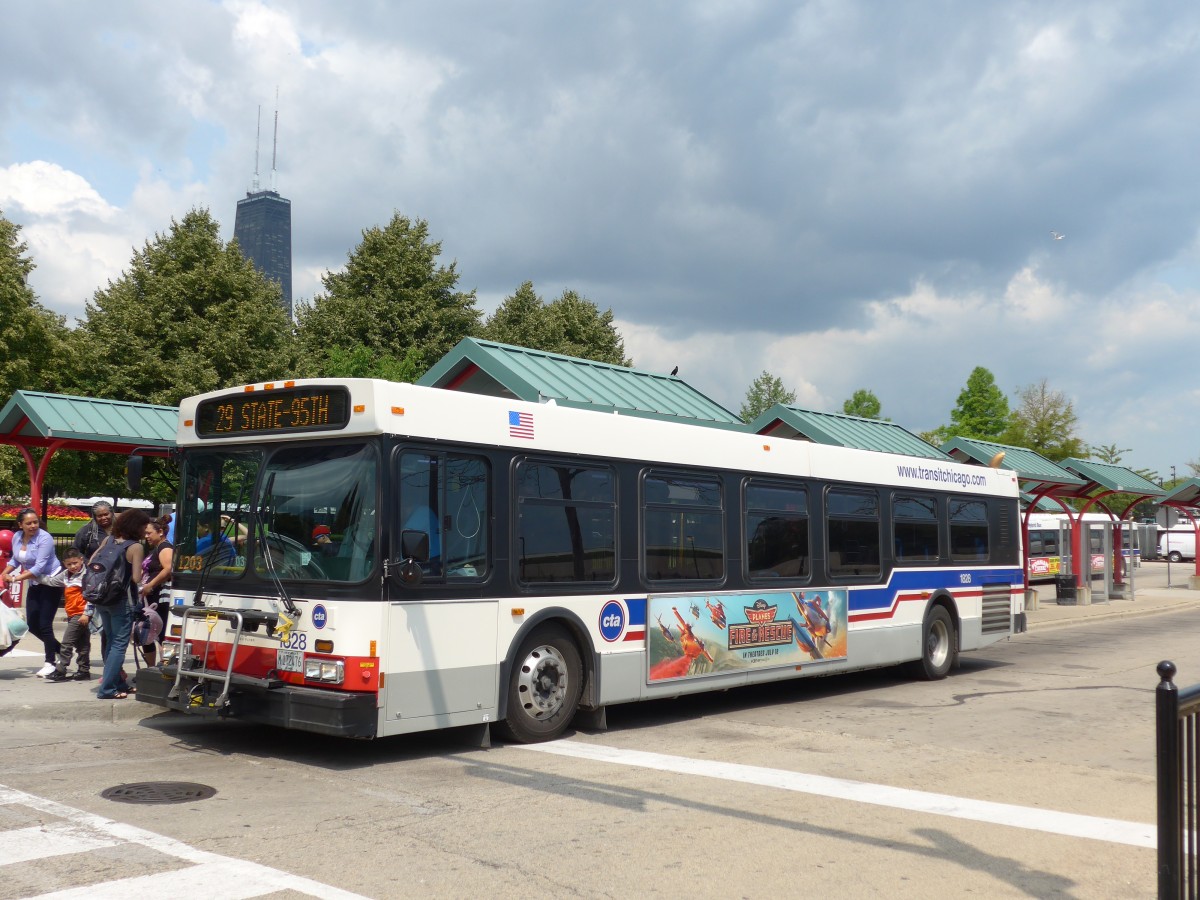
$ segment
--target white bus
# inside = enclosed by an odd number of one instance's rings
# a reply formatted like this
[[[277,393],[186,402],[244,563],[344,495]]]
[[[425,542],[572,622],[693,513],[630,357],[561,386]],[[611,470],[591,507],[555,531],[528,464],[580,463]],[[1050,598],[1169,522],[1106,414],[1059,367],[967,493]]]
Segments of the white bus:
[[[1069,543],[1072,520],[1066,513],[1054,513],[1034,512],[1028,519],[1028,543],[1025,549],[1030,582],[1053,580],[1058,576],[1067,574],[1063,559],[1069,559],[1072,551]],[[1105,557],[1111,557],[1113,548],[1103,546],[1102,533],[1097,527],[1089,530],[1089,544],[1086,550],[1093,578],[1105,572]],[[1127,565],[1139,565],[1142,553],[1137,541],[1133,539],[1133,526],[1126,522],[1122,529],[1123,556]],[[1081,514],[1083,523],[1092,526],[1106,524],[1115,525],[1113,518],[1102,512]],[[1074,518],[1078,521],[1079,515],[1074,513]]]
[[[924,678],[944,678],[959,654],[1009,637],[1024,600],[1017,481],[1011,471],[828,446],[719,429],[363,379],[321,379],[257,385],[190,398],[180,406],[181,487],[172,611],[163,663],[138,674],[136,698],[184,713],[213,715],[366,739],[445,727],[498,724],[517,741],[545,741],[562,733],[581,709],[598,728],[609,705],[907,662]]]

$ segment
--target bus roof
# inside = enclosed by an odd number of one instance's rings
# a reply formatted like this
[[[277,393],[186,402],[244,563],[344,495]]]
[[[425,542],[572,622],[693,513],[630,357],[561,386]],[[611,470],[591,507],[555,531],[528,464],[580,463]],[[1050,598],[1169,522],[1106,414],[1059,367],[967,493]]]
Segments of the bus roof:
[[[388,434],[486,447],[499,446],[603,458],[640,460],[667,465],[713,467],[783,475],[821,477],[862,483],[985,495],[1018,496],[1016,473],[983,466],[826,445],[612,413],[608,414],[560,406],[553,402],[534,403],[372,379],[300,379],[205,394],[185,399],[180,406],[178,443],[181,447],[272,442],[302,438],[332,438]],[[348,411],[343,425],[273,427],[271,415],[296,397],[322,391],[348,393]],[[211,416],[215,407],[229,406],[230,430],[202,437],[198,434],[199,412]],[[240,428],[251,415],[262,416],[263,428]]]

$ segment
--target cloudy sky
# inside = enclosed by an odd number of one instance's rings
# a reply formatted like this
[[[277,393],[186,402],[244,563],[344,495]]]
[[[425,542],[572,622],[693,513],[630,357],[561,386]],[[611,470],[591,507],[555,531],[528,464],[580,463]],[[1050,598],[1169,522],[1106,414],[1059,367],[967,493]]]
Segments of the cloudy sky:
[[[1043,379],[1073,400],[1085,442],[1127,449],[1123,462],[1165,474],[1200,457],[1200,382],[1190,367],[1200,335],[1200,114],[1200,6],[1175,2],[779,3],[725,0],[621,3],[157,2],[77,3],[8,4],[0,40],[0,212],[21,225],[38,266],[31,282],[44,305],[69,316],[128,265],[134,249],[196,205],[209,208],[231,237],[236,203],[253,184],[257,111],[263,109],[258,181],[292,200],[295,298],[317,294],[322,272],[341,267],[365,228],[386,223],[395,211],[425,220],[487,312],[526,279],[548,300],[569,286],[613,312],[637,367],[679,375],[735,411],[758,372],[778,374],[804,407],[837,411],[857,387],[875,391],[886,415],[916,432],[944,424],[972,368],[985,365],[1008,394]],[[270,171],[276,87],[280,119],[276,173]]]

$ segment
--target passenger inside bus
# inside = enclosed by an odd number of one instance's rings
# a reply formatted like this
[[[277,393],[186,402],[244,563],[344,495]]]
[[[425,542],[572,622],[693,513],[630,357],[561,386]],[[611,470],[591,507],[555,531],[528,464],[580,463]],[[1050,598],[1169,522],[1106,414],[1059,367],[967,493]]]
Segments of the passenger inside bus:
[[[338,545],[333,541],[330,528],[326,525],[316,525],[312,532],[312,545],[315,552],[323,556],[333,556],[337,555],[338,549]]]
[[[228,565],[234,561],[236,554],[233,543],[226,534],[218,532],[214,538],[211,521],[202,518],[197,523],[196,553],[202,556],[206,556],[211,552],[213,556],[213,563],[217,565]],[[238,536],[244,541],[244,533]]]

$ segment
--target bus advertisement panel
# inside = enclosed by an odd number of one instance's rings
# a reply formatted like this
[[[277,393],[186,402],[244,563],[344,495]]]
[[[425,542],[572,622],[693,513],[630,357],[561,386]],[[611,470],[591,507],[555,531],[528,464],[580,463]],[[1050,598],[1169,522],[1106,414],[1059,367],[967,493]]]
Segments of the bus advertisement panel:
[[[658,632],[651,632],[647,655],[650,682],[781,666],[797,667],[815,662],[843,660],[847,657],[847,593],[843,590],[827,590],[717,595],[680,594],[649,596],[647,605]]]

